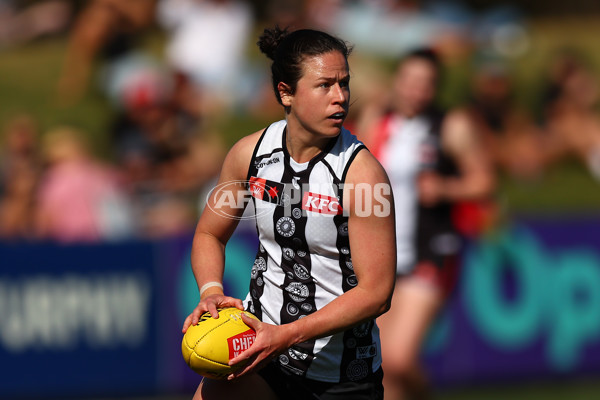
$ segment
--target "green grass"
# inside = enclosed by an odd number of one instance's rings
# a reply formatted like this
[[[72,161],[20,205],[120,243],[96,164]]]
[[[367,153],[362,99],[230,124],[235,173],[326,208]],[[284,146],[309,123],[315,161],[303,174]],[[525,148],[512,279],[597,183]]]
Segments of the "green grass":
[[[28,114],[34,117],[38,122],[42,132],[60,125],[72,125],[88,133],[91,141],[100,154],[105,154],[107,143],[107,128],[110,116],[110,107],[106,100],[94,90],[89,90],[81,100],[75,104],[67,106],[60,104],[57,93],[57,86],[67,42],[63,39],[53,39],[36,42],[0,53],[0,126],[4,127],[7,122],[16,115]]]
[[[595,380],[590,380],[526,383],[506,385],[485,385],[473,387],[460,387],[448,389],[438,389],[434,391],[433,400],[600,400],[600,380]],[[153,397],[132,397],[106,398],[100,399],[94,398],[78,399],[81,400],[140,400],[144,399],[151,400],[182,400],[191,398],[192,392],[188,395],[165,395]]]
[[[559,382],[528,383],[505,385],[472,387],[468,388],[456,388],[436,391],[435,400],[600,400],[600,380],[588,380]]]
[[[499,197],[504,206],[511,211],[530,214],[547,214],[559,212],[578,213],[588,213],[600,210],[600,182],[593,177],[582,164],[574,161],[567,161],[549,169],[542,179],[534,181],[520,181],[504,177],[500,182]]]

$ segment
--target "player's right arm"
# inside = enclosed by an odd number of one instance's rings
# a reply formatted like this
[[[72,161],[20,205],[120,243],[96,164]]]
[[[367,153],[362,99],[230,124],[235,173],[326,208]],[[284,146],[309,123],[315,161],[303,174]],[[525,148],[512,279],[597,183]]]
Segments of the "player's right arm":
[[[262,132],[260,131],[243,138],[234,145],[225,158],[218,181],[218,187],[224,187],[228,192],[224,201],[223,191],[213,190],[199,219],[195,232],[192,245],[191,260],[192,268],[199,290],[206,284],[212,282],[222,283],[225,263],[225,246],[238,224],[239,220],[243,213],[244,208],[230,201],[247,198],[247,194],[241,193],[247,191],[244,183],[246,179],[254,148]],[[224,307],[236,307],[243,310],[242,301],[225,295],[219,286],[210,286],[202,293],[199,304],[185,320],[181,331],[185,333],[190,325],[195,325],[203,313],[209,311],[214,318],[218,318],[217,308]],[[238,184],[226,184],[229,182],[238,182]]]

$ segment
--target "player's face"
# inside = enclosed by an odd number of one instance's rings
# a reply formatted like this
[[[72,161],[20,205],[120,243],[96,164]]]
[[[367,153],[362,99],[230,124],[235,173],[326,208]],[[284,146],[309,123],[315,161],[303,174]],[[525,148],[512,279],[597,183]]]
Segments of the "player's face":
[[[296,126],[308,132],[322,136],[335,136],[339,134],[343,123],[348,113],[350,96],[349,82],[350,78],[348,65],[345,56],[336,50],[320,55],[306,58],[303,67],[303,74],[297,84],[296,92],[283,101],[287,101],[291,111],[288,117],[288,123],[292,119],[297,122]]]
[[[437,75],[434,67],[429,62],[419,59],[409,59],[398,67],[394,83],[394,87],[396,106],[397,111],[407,117],[412,117],[422,112],[430,105],[433,100],[435,95]]]

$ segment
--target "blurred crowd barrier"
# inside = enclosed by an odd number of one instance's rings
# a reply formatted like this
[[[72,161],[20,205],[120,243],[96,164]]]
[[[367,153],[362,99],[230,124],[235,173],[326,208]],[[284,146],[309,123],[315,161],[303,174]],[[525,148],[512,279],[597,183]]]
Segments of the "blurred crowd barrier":
[[[36,244],[0,245],[2,264],[0,274],[0,358],[6,367],[0,377],[0,398],[23,398],[145,395],[193,393],[200,378],[187,367],[181,355],[181,321],[198,302],[198,291],[190,269],[191,236],[185,235],[161,240],[79,245]],[[422,355],[436,388],[487,383],[514,383],[535,380],[600,375],[600,236],[592,234],[600,229],[600,219],[518,219],[492,235],[470,242],[462,262],[462,273],[457,289],[433,328]],[[253,224],[244,221],[227,246],[225,288],[233,296],[244,297],[249,283],[249,270],[258,244]]]

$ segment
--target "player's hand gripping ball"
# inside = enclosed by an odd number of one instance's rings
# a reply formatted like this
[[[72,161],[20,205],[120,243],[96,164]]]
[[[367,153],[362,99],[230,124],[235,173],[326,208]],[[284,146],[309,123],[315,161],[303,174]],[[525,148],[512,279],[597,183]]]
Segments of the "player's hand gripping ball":
[[[230,307],[218,310],[219,318],[214,320],[208,311],[202,315],[197,325],[190,326],[183,337],[182,344],[182,355],[187,364],[197,373],[210,379],[223,379],[241,367],[241,363],[234,366],[229,366],[228,362],[251,346],[256,336],[255,331],[249,327],[242,321],[241,314],[243,313],[250,317],[259,320],[249,312]]]

